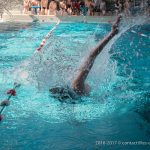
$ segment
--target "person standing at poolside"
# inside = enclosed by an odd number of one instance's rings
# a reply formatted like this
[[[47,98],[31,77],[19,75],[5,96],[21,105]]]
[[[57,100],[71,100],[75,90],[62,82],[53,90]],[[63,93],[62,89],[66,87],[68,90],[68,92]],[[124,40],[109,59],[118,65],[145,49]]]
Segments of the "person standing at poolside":
[[[95,9],[98,13],[99,17],[100,15],[100,6],[101,0],[95,0]]]
[[[49,0],[41,0],[41,11],[42,15],[46,15],[47,13],[48,1]]]
[[[85,3],[88,9],[88,15],[90,16],[94,16],[94,5],[95,5],[92,0],[86,0]]]
[[[115,22],[112,26],[112,28],[110,32],[99,42],[97,46],[90,51],[84,62],[79,69],[79,71],[76,75],[71,82],[71,86],[66,88],[64,87],[56,87],[52,88],[49,90],[52,95],[60,100],[62,100],[70,98],[74,99],[74,97],[79,96],[83,96],[89,94],[90,90],[90,89],[89,85],[85,83],[87,77],[94,64],[95,60],[97,57],[101,52],[106,45],[118,32],[118,27],[121,17],[122,16],[118,16]]]
[[[88,7],[86,6],[85,1],[81,1],[80,4],[80,14],[84,16],[86,16],[88,11]]]
[[[106,4],[105,0],[102,0],[100,4],[100,9],[102,13],[103,17],[106,13]]]
[[[38,0],[30,0],[31,9],[31,13],[34,14],[39,14],[40,10],[40,1]]]
[[[48,15],[56,15],[57,13],[57,3],[55,1],[51,1],[49,5]]]
[[[60,15],[63,16],[67,15],[66,8],[67,8],[66,3],[64,0],[61,0],[59,3],[60,11]]]
[[[115,5],[114,6],[116,15],[120,14],[119,13],[119,9],[118,0],[116,0],[115,3]]]
[[[23,13],[26,14],[28,13],[29,9],[29,0],[24,0],[24,8]]]
[[[125,16],[129,16],[131,14],[130,9],[130,5],[129,0],[126,0],[124,4],[124,8]]]
[[[118,1],[118,5],[119,13],[123,12],[122,11],[122,4],[120,0]]]
[[[147,5],[146,9],[146,13],[150,16],[150,0],[147,0],[146,5]]]
[[[72,11],[73,13],[72,8],[72,0],[67,0],[66,3],[66,7],[68,8],[66,8],[68,15],[72,15]]]
[[[115,2],[115,9],[116,15],[117,15],[122,12],[122,5],[120,0],[119,1],[117,0]]]
[[[4,3],[0,2],[0,19],[2,19],[3,11],[4,11],[3,4]]]

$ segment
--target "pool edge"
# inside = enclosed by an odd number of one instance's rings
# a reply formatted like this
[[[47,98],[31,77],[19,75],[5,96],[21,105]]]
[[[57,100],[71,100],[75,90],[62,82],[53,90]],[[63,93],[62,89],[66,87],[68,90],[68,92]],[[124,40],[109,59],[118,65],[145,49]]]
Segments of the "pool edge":
[[[37,21],[42,22],[46,22],[50,23],[53,22],[57,22],[59,19],[61,22],[68,23],[75,22],[79,22],[96,23],[105,23],[110,21],[114,21],[115,17],[116,16],[85,16],[87,17],[81,16],[56,16],[48,15],[50,16],[38,15],[27,15],[19,14],[15,14],[11,16],[10,16],[6,14],[4,14],[3,17],[3,22],[35,22]]]

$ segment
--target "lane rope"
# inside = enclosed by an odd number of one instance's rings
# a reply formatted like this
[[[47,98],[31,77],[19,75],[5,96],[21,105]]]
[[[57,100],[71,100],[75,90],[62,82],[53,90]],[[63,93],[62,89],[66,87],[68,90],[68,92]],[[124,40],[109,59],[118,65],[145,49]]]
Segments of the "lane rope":
[[[9,106],[11,98],[16,96],[17,92],[16,94],[16,89],[20,87],[21,85],[22,84],[14,83],[14,87],[13,88],[8,90],[7,92],[8,98],[4,100],[0,103],[1,108],[0,113],[0,121],[4,120],[3,119],[2,113],[7,105],[8,106]]]
[[[49,32],[44,38],[37,49],[36,49],[35,53],[41,51],[41,50],[44,46],[46,44],[46,40],[50,37],[53,32],[57,27],[59,25],[60,21],[57,22],[57,23]]]
[[[135,30],[131,30],[131,32],[137,34],[139,36],[145,37],[150,39],[150,36],[149,36],[145,34],[140,32],[136,32]],[[111,24],[114,22],[111,20],[109,20],[108,23]]]
[[[140,32],[136,32],[135,30],[131,30],[131,32],[138,35],[138,36],[147,37],[145,38],[150,38],[150,36],[147,35]]]
[[[16,89],[20,87],[22,85],[15,82],[13,88],[7,91],[7,95],[8,95],[7,99],[2,100],[0,103],[1,108],[0,111],[0,123],[3,119],[3,115],[2,114],[4,110],[7,106],[9,106],[11,98],[16,96]],[[48,33],[44,38],[37,49],[36,48],[35,53],[40,52],[42,48],[43,48],[46,43],[46,41],[51,35],[57,27],[59,25],[60,21],[60,19],[56,24]]]

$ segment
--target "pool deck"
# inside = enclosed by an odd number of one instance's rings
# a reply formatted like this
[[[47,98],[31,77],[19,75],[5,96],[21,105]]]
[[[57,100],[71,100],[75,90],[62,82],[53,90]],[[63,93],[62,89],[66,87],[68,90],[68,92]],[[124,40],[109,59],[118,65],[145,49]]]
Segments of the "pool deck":
[[[73,22],[79,22],[96,23],[104,23],[113,22],[115,20],[115,16],[68,16],[70,15],[66,16],[62,16],[46,15],[36,15],[26,14],[22,14],[22,12],[17,10],[18,11],[12,10],[14,11],[10,11],[10,14],[4,13],[3,15],[3,19],[0,19],[0,23],[10,22],[29,23],[30,23],[38,21],[41,22],[58,22],[58,20],[62,22],[68,23]],[[149,23],[150,23],[150,19],[148,16],[147,21]]]
[[[113,16],[85,16],[87,17],[81,16],[62,16],[46,15],[34,15],[18,14],[14,14],[10,16],[11,15],[5,14],[3,16],[3,22],[30,22],[28,23],[37,21],[42,22],[57,22],[59,20],[62,22],[79,22],[96,23],[100,23],[105,22],[114,21],[115,17]]]

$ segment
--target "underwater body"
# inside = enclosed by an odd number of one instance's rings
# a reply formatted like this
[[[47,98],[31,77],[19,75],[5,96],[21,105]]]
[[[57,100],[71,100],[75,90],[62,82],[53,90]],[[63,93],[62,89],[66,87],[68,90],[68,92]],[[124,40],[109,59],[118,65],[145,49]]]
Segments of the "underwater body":
[[[150,74],[149,70],[150,64],[150,24],[145,22],[145,18],[139,20],[135,18],[128,21],[123,20],[119,34],[113,38],[98,57],[88,77],[87,81],[91,87],[91,95],[80,98],[75,104],[67,103],[61,103],[50,95],[49,88],[59,85],[68,85],[91,48],[95,46],[111,29],[111,25],[106,23],[99,24],[73,23],[60,23],[40,53],[33,54],[43,38],[55,24],[40,23],[13,25],[7,24],[0,27],[0,40],[2,41],[0,47],[1,56],[0,61],[0,84],[1,82],[0,95],[1,100],[5,98],[7,89],[12,88],[14,82],[20,83],[21,87],[17,89],[17,97],[12,98],[10,106],[4,110],[5,117],[4,121],[0,124],[1,128],[1,132],[0,149],[7,149],[77,149],[119,149],[148,149],[149,145],[114,145],[101,145],[99,141],[115,141],[136,142],[138,141],[149,142],[150,134],[149,128],[150,122],[149,114],[150,102],[149,104],[150,96]],[[147,36],[140,36],[142,34]]]

